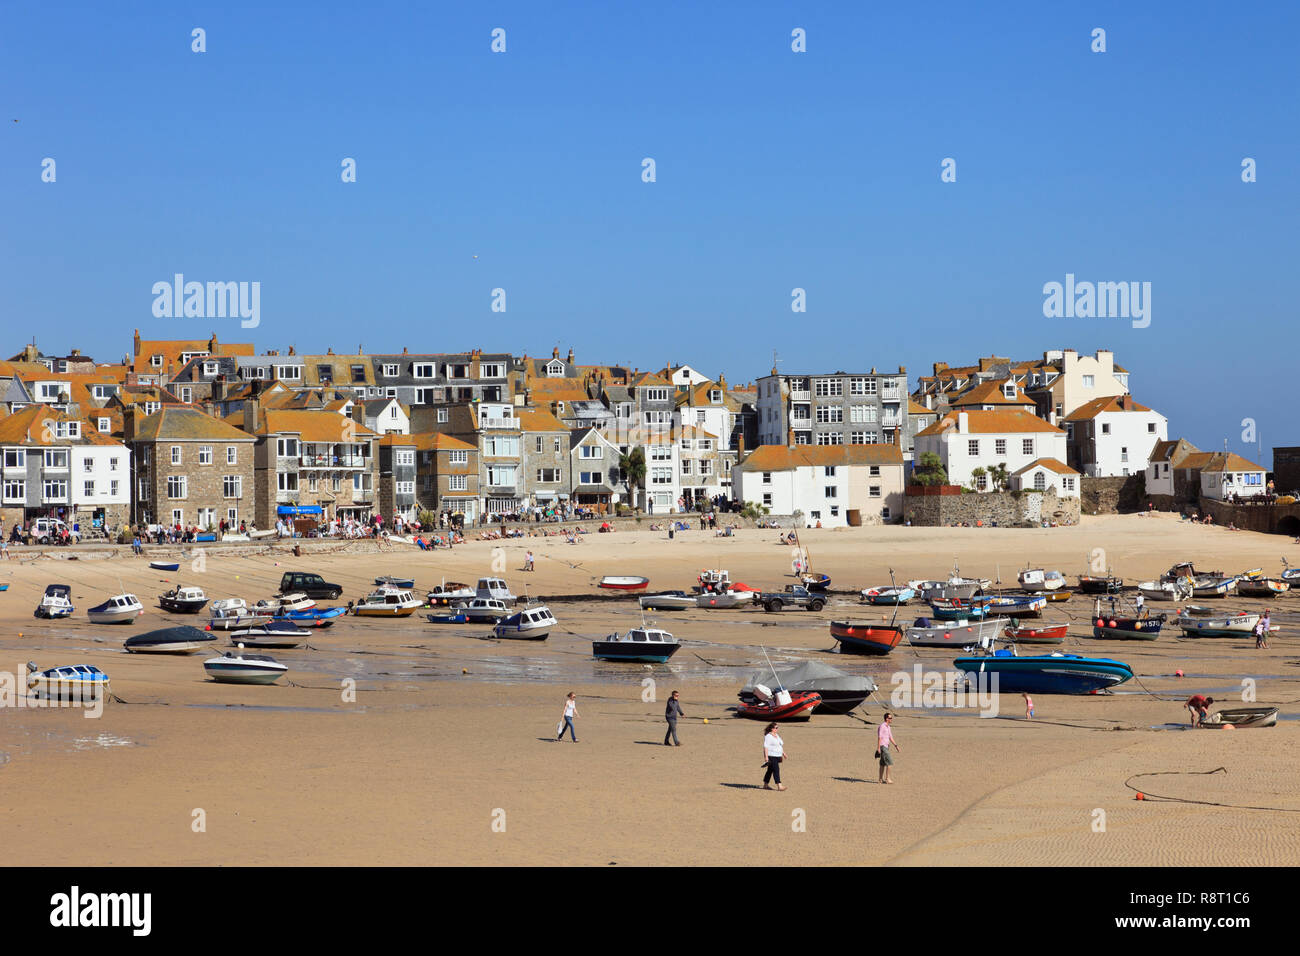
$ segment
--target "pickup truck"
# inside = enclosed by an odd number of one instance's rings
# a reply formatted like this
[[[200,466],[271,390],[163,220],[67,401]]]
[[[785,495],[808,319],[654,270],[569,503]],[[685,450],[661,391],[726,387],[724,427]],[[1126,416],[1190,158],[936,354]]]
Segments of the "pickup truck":
[[[800,607],[813,612],[819,611],[825,606],[826,600],[824,595],[811,592],[801,585],[788,585],[783,592],[756,592],[753,597],[753,603],[761,605],[769,612],[777,612],[786,607]]]
[[[343,590],[341,586],[324,581],[319,574],[303,572],[287,572],[283,575],[280,585],[280,594],[286,594],[296,592],[301,592],[314,599],[326,599],[333,600],[339,598]]]

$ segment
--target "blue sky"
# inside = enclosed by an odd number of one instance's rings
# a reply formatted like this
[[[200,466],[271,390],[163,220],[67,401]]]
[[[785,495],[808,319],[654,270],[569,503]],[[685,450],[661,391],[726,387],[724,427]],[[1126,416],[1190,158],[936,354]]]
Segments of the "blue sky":
[[[1268,467],[1271,445],[1300,443],[1291,426],[1299,144],[1292,40],[1300,23],[1296,5],[1061,3],[714,3],[256,4],[7,5],[0,14],[3,142],[0,146],[0,308],[10,352],[34,335],[46,352],[75,347],[112,361],[129,349],[132,328],[149,337],[218,336],[302,351],[496,350],[542,354],[575,347],[580,362],[625,362],[644,368],[685,361],[740,382],[768,372],[775,348],[787,372],[906,366],[912,382],[936,360],[962,365],[988,353],[1030,358],[1049,348],[1110,349],[1131,372],[1134,397],[1168,414],[1172,434],[1257,457],[1242,440],[1242,419],[1254,418]],[[260,281],[262,325],[249,336],[233,319],[155,319],[151,286],[179,271],[191,279]],[[1042,286],[1069,273],[1082,280],[1151,282],[1152,321],[1044,318]],[[343,157],[357,160],[357,183],[340,182]],[[807,290],[807,313],[791,313],[792,288]],[[1258,182],[1241,182],[1242,158],[1257,160]],[[191,52],[192,28],[206,29],[207,53]],[[506,289],[507,312],[491,312],[491,289]],[[940,162],[956,159],[957,182],[940,182]],[[793,28],[807,30],[807,53],[791,52]],[[494,27],[506,29],[506,53],[489,50]],[[1106,29],[1106,53],[1090,51],[1093,28]],[[641,182],[642,158],[655,159],[657,182]],[[43,158],[56,160],[57,182],[41,182]]]

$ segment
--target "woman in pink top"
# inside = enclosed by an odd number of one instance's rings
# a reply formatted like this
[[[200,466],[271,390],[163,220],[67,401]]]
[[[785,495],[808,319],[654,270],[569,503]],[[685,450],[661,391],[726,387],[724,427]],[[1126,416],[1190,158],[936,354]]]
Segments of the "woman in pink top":
[[[898,745],[894,738],[892,731],[893,714],[886,712],[878,729],[878,747],[877,756],[879,760],[879,782],[883,784],[892,784],[891,769],[893,762],[892,749],[897,749]]]

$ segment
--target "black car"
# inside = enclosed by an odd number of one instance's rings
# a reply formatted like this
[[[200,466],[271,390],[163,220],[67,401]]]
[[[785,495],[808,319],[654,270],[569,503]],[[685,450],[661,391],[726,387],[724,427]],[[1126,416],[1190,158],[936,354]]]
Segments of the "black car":
[[[309,597],[315,599],[326,599],[333,600],[339,598],[343,590],[341,586],[327,582],[318,574],[305,572],[286,572],[282,578],[280,586],[280,593],[285,594],[297,592],[305,593]]]

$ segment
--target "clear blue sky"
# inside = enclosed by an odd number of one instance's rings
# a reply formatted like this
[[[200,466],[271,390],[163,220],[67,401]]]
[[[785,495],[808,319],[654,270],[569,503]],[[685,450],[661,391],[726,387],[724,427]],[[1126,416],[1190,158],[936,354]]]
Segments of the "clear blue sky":
[[[1294,43],[1300,23],[1297,4],[953,3],[247,3],[6,5],[0,15],[0,243],[4,350],[15,351],[33,335],[48,353],[75,347],[112,361],[129,349],[132,328],[149,337],[218,336],[267,348],[530,352],[575,348],[580,362],[691,363],[739,382],[766,373],[778,349],[785,371],[907,366],[912,383],[935,359],[958,365],[990,353],[1030,358],[1051,347],[1110,348],[1131,372],[1134,397],[1168,414],[1172,433],[1256,457],[1241,439],[1241,419],[1255,418],[1263,445],[1298,444],[1293,384],[1299,159]],[[191,279],[260,281],[263,324],[250,336],[233,320],[153,318],[151,286],[178,271]],[[1085,280],[1152,282],[1152,325],[1136,330],[1124,319],[1044,319],[1042,286],[1070,272]],[[1242,157],[1258,161],[1258,183],[1241,183]],[[340,182],[342,158],[357,159],[358,183]],[[790,312],[793,287],[807,289],[808,313]],[[207,53],[191,53],[191,28],[206,29]],[[957,160],[957,183],[939,182],[944,157]],[[642,157],[656,159],[657,183],[641,182]],[[494,287],[506,289],[508,312],[489,311]],[[806,29],[808,53],[790,51],[793,28]],[[1090,51],[1092,28],[1106,29],[1107,53]],[[43,158],[56,159],[57,183],[40,182]],[[506,29],[507,53],[490,52],[494,27]]]

